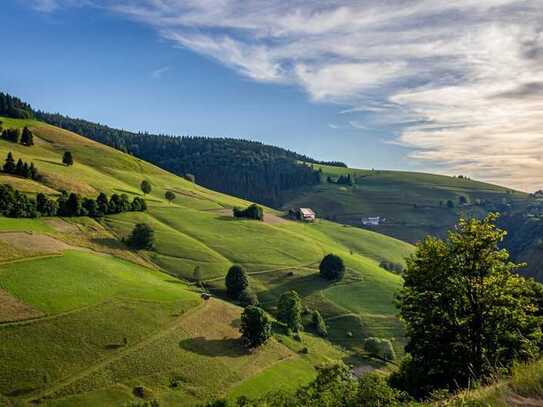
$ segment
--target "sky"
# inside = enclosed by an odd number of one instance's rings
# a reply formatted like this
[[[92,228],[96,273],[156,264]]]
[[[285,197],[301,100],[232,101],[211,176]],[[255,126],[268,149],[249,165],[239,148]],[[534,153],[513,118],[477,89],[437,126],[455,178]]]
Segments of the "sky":
[[[323,160],[340,160],[359,168],[401,169],[465,175],[478,179],[529,191],[543,188],[543,6],[539,0],[288,0],[3,0],[0,18],[0,35],[4,38],[0,60],[0,89],[18,96],[37,108],[95,121],[115,127],[179,135],[246,138],[280,146]]]

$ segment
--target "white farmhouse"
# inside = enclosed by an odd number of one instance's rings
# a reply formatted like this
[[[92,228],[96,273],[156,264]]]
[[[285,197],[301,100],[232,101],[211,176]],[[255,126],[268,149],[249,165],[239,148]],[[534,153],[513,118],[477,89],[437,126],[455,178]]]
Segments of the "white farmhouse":
[[[362,218],[361,220],[363,225],[366,226],[377,226],[382,223],[383,223],[385,219],[378,216],[376,217],[370,217]]]

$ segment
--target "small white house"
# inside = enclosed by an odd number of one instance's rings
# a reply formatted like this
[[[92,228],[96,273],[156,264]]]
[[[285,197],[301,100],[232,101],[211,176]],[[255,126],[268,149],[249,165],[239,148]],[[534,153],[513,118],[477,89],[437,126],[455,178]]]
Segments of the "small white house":
[[[370,217],[362,218],[361,220],[363,225],[366,226],[377,226],[382,223],[383,223],[385,219],[378,216],[376,217]]]
[[[297,208],[289,211],[289,215],[293,218],[301,221],[308,222],[314,222],[316,218],[316,214],[315,213],[312,209],[308,208]]]

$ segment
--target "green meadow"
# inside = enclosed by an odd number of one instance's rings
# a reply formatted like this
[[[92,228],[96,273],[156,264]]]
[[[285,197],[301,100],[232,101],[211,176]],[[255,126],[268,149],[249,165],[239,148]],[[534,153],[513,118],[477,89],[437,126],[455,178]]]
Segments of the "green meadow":
[[[401,264],[414,248],[409,244],[369,231],[320,220],[312,225],[285,220],[282,213],[266,208],[266,222],[232,219],[232,207],[248,205],[246,201],[211,191],[129,155],[37,121],[2,119],[5,127],[31,126],[36,144],[30,148],[0,140],[0,157],[11,151],[17,159],[34,162],[43,177],[42,183],[4,175],[1,180],[31,195],[40,192],[55,196],[66,190],[93,197],[100,192],[144,196],[138,187],[144,178],[152,184],[152,192],[145,197],[149,207],[145,213],[130,212],[108,216],[98,221],[87,218],[0,219],[0,232],[31,243],[32,254],[8,239],[2,241],[4,256],[0,256],[0,300],[13,307],[9,322],[0,320],[0,359],[0,397],[20,406],[36,401],[55,406],[121,405],[135,398],[133,388],[141,385],[163,405],[192,405],[213,397],[255,396],[279,388],[292,389],[315,378],[317,365],[349,360],[359,352],[364,337],[378,334],[392,339],[401,350],[402,332],[393,303],[394,293],[399,289],[402,279],[378,266],[384,260]],[[240,345],[238,328],[241,308],[224,300],[224,275],[234,262],[243,265],[249,273],[250,284],[266,310],[273,316],[279,296],[288,289],[297,289],[307,307],[320,310],[329,325],[330,341],[306,332],[299,343],[276,329],[272,340],[255,352],[248,352]],[[132,252],[122,242],[136,224],[144,222],[154,228],[156,244],[153,251]],[[328,283],[318,276],[318,265],[324,254],[332,252],[342,256],[347,266],[347,275],[342,282]],[[200,290],[194,284],[194,271],[198,267],[205,285],[217,297],[207,302],[200,300]],[[70,150],[76,163],[69,168],[61,164],[62,154]],[[174,191],[177,197],[171,204],[163,198],[166,191]],[[49,248],[39,252],[37,243]]]

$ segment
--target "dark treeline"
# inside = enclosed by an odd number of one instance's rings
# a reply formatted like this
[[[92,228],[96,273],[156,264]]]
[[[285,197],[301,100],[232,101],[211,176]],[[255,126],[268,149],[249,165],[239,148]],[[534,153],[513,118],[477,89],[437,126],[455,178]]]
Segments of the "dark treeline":
[[[105,193],[100,193],[96,199],[81,197],[75,193],[68,193],[64,191],[58,198],[54,199],[48,198],[44,193],[38,193],[35,200],[29,197],[7,184],[0,185],[0,213],[5,216],[16,218],[34,218],[40,216],[61,216],[65,217],[80,216],[100,217],[109,214],[115,214],[130,211],[145,211],[147,208],[145,200],[136,196],[131,202],[126,194],[121,195],[113,194],[109,199]]]
[[[254,141],[225,138],[183,137],[137,133],[116,129],[79,119],[74,119],[57,114],[51,114],[37,111],[35,117],[51,124],[77,133],[120,150],[134,155],[179,175],[194,174],[198,184],[222,192],[271,205],[278,205],[279,193],[294,187],[314,185],[320,182],[320,172],[299,162],[301,161],[313,164],[322,164],[346,167],[345,163],[335,162],[322,162],[288,150]]]
[[[28,119],[33,117],[33,112],[31,106],[17,98],[4,93],[0,92],[0,116],[4,116],[21,119]]]

